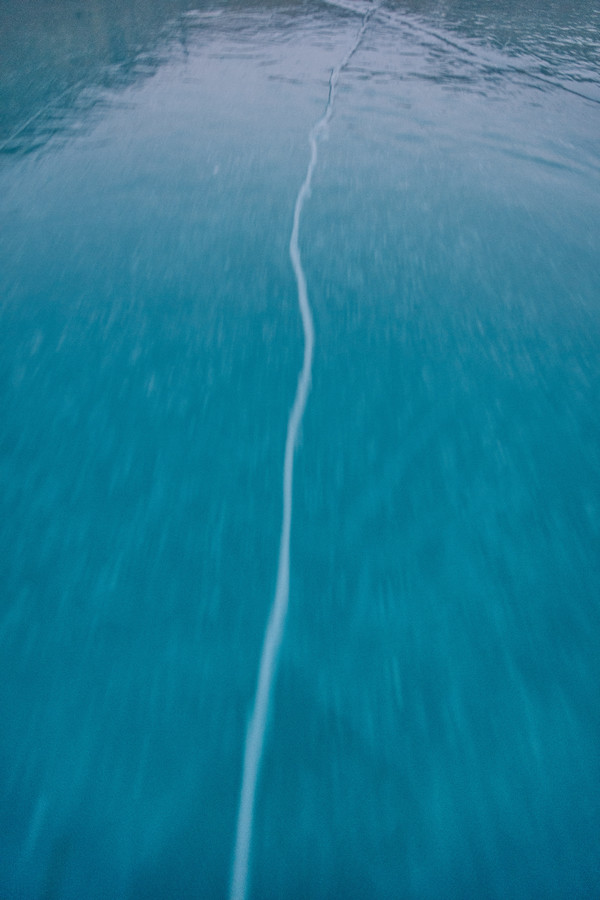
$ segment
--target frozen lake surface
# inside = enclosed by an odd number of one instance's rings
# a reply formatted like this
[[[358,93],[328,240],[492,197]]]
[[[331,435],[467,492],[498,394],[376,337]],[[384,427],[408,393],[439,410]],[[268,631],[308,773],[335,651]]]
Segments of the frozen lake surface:
[[[0,18],[0,896],[9,900],[225,898],[231,890],[237,833],[245,830],[248,861],[238,898],[354,898],[597,898],[600,894],[600,14],[596,3],[436,0],[194,4],[179,0],[58,2],[51,7],[5,2]],[[258,708],[255,696],[269,615],[278,596],[282,617]],[[260,706],[253,739],[257,765],[245,821],[240,806],[248,722]],[[289,544],[282,525],[287,436]],[[290,425],[298,384],[305,394]]]

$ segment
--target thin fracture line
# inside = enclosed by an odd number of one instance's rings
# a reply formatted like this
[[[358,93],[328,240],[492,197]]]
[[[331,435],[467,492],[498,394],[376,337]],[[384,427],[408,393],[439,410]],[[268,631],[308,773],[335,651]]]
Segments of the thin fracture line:
[[[476,51],[435,31],[413,23],[407,23],[410,29],[430,36],[460,51],[466,55],[475,59],[484,66],[486,72],[516,73],[537,81],[541,82],[579,97],[591,103],[600,104],[600,100],[574,88],[569,87],[565,84],[552,78],[531,71],[525,68],[507,62],[503,67],[489,62],[483,54]],[[529,53],[537,58],[544,61],[543,57]]]
[[[314,342],[314,325],[299,248],[299,233],[300,219],[304,203],[309,194],[312,178],[317,160],[317,141],[331,119],[336,87],[341,73],[357,49],[376,6],[365,14],[354,44],[330,75],[328,100],[324,114],[310,131],[309,142],[311,153],[307,171],[296,200],[289,249],[290,256],[297,283],[299,305],[304,333],[304,358],[293,405],[289,416],[285,447],[283,478],[283,516],[279,552],[276,588],[263,643],[253,710],[246,737],[230,896],[231,900],[246,900],[255,798],[278,655],[284,631],[289,595],[290,534],[291,530],[294,453],[310,387]]]
[[[35,121],[46,113],[53,107],[58,106],[67,95],[77,92],[85,84],[83,79],[64,90],[57,96],[49,100],[44,106],[18,126],[0,145],[0,153],[3,153],[12,142]]]

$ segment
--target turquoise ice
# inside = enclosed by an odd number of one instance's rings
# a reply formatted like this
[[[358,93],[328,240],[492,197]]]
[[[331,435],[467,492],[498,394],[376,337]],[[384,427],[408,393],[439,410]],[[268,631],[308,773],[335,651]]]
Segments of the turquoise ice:
[[[226,898],[231,886],[246,740],[281,553],[285,440],[306,350],[297,276],[290,255],[296,205],[311,162],[310,134],[326,113],[295,234],[314,326],[309,395],[295,433],[287,615],[273,668],[253,800],[247,898],[596,898],[600,890],[600,637],[600,18],[594,3],[361,2],[194,5],[190,2],[94,3],[4,4],[0,18],[0,889],[2,898]]]

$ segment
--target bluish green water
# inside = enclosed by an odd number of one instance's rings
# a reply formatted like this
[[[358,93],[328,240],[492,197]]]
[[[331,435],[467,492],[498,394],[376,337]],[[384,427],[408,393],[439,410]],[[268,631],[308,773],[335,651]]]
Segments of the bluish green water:
[[[248,889],[251,898],[594,898],[600,895],[600,19],[595,3],[387,2],[372,12],[355,52],[341,73],[299,225],[299,245],[315,331],[310,390],[294,459],[288,612],[276,669],[254,806]],[[1,898],[225,898],[230,888],[246,738],[266,626],[275,593],[281,530],[284,445],[305,349],[290,244],[295,203],[310,162],[309,133],[327,109],[330,75],[354,45],[369,5],[223,3],[197,9],[187,2],[62,3],[42,15],[33,3],[6,3],[0,14],[0,872]]]

